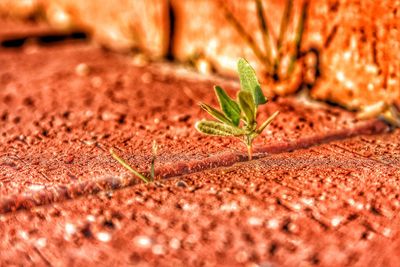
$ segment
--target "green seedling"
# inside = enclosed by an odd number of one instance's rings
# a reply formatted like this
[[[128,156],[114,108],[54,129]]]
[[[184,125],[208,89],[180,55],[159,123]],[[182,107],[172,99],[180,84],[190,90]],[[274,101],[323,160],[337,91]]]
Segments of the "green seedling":
[[[267,99],[264,95],[262,91],[254,70],[246,60],[241,58],[238,62],[238,70],[241,88],[237,95],[237,99],[233,100],[221,87],[215,86],[215,90],[221,110],[220,111],[202,102],[199,106],[218,121],[213,121],[203,120],[196,123],[195,128],[200,132],[208,135],[221,136],[233,136],[241,139],[247,148],[249,160],[252,160],[253,148],[253,140],[262,133],[264,129],[268,126],[279,113],[278,110],[258,127],[257,120],[256,121],[258,106],[267,103]]]
[[[140,173],[129,165],[127,162],[114,152],[114,151],[111,147],[110,152],[111,156],[119,163],[130,172],[147,184],[148,183],[154,181],[155,175],[155,163],[157,154],[157,150],[158,148],[157,144],[154,140],[153,142],[152,149],[152,156],[150,170],[150,178],[148,178]]]

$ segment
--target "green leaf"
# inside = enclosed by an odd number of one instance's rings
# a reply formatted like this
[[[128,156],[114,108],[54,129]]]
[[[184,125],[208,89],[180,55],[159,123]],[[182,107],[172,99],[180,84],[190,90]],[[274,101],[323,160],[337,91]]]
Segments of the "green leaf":
[[[125,161],[114,152],[113,149],[109,149],[111,150],[109,151],[113,158],[118,162],[125,168],[136,176],[142,180],[146,183],[147,183],[151,182],[144,176],[134,169]]]
[[[267,103],[267,100],[264,95],[262,91],[255,72],[254,70],[246,60],[242,58],[240,58],[238,62],[238,70],[240,81],[241,86],[241,90],[249,92],[252,95],[254,103],[256,106],[261,105]]]
[[[213,117],[221,122],[228,124],[229,124],[233,125],[231,120],[222,113],[216,109],[204,103],[202,103],[201,102],[200,107],[208,113]]]
[[[239,91],[238,95],[238,99],[239,105],[242,111],[244,112],[247,124],[250,125],[254,123],[255,122],[256,114],[256,107],[253,101],[253,99],[250,93],[246,91]]]
[[[200,121],[196,123],[195,128],[200,132],[208,135],[223,136],[240,136],[244,134],[243,130],[240,129],[235,127],[218,122],[212,121]]]
[[[154,140],[153,139],[152,148],[152,155],[150,171],[150,176],[152,181],[154,181],[155,175],[155,163],[157,156],[158,145],[156,141]]]
[[[257,134],[261,134],[266,127],[274,120],[279,113],[279,111],[277,111],[271,115],[259,128],[257,131]]]
[[[241,111],[239,105],[227,95],[227,93],[219,86],[215,86],[214,88],[221,108],[224,113],[232,122],[235,126],[239,126]]]

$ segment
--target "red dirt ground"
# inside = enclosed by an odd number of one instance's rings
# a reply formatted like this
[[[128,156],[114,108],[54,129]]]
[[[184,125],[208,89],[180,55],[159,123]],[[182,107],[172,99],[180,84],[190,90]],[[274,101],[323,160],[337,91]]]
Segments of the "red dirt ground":
[[[5,177],[0,192],[4,195],[26,191],[32,186],[62,184],[85,180],[106,175],[118,175],[125,172],[110,158],[108,150],[113,146],[133,164],[146,171],[149,162],[152,139],[160,144],[157,167],[159,176],[168,177],[217,166],[228,165],[246,158],[243,147],[237,140],[203,136],[195,131],[193,126],[196,121],[206,116],[197,105],[198,101],[215,102],[212,81],[193,80],[158,71],[156,66],[134,67],[129,58],[108,53],[91,46],[78,44],[71,46],[36,47],[37,51],[26,54],[23,49],[0,51],[0,60],[4,63],[0,75],[4,89],[0,93],[3,103],[0,113],[3,132],[0,141],[7,145],[0,148],[4,168],[0,173]],[[261,138],[257,140],[255,150],[260,152],[259,157],[265,156],[265,152],[277,152],[310,146],[333,139],[339,139],[362,132],[373,132],[386,130],[385,126],[377,121],[356,122],[352,113],[335,108],[307,106],[293,99],[280,99],[269,104],[260,115],[261,120],[277,109],[282,113]],[[89,75],[82,77],[75,73],[75,67],[83,62],[92,70]],[[16,176],[20,178],[7,179]]]
[[[19,49],[0,49],[0,233],[0,265],[101,266],[136,264],[142,266],[396,266],[400,255],[398,212],[400,208],[399,195],[399,146],[400,132],[387,133],[388,128],[378,120],[357,121],[352,113],[334,107],[304,103],[293,98],[277,99],[265,106],[260,115],[261,120],[277,109],[282,112],[256,144],[257,159],[247,163],[243,146],[235,140],[204,136],[194,131],[193,124],[206,116],[196,104],[200,101],[216,103],[212,88],[217,82],[233,94],[238,87],[237,81],[201,77],[183,72],[166,62],[139,66],[128,56],[114,54],[84,43],[77,42],[46,47],[27,45]],[[134,166],[145,173],[149,165],[152,139],[160,145],[157,166],[157,182],[150,185],[140,184],[110,157],[108,149],[113,147]],[[76,70],[80,63],[88,65],[89,73],[83,73]]]
[[[236,164],[228,168],[219,168],[174,179],[170,179],[151,185],[140,185],[113,192],[107,192],[18,213],[3,215],[0,226],[2,237],[1,250],[3,263],[42,264],[48,262],[68,266],[88,264],[95,264],[103,266],[137,264],[157,266],[302,266],[396,266],[399,259],[399,198],[398,167],[377,162],[377,157],[354,156],[353,153],[334,148],[357,143],[359,147],[367,148],[369,144],[356,138],[295,152],[272,155],[259,160]],[[397,132],[389,136],[395,140],[399,138]]]

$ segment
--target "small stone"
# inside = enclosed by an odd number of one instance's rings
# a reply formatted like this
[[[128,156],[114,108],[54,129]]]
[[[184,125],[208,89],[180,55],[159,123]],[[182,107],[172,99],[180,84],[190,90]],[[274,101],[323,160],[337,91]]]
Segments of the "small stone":
[[[18,234],[23,240],[28,240],[29,238],[29,234],[25,231],[19,231]]]
[[[85,63],[82,63],[78,64],[75,68],[75,73],[79,76],[81,77],[88,76],[90,72],[90,70],[89,66]]]
[[[283,230],[285,230],[290,233],[295,234],[297,234],[299,231],[299,226],[296,224],[292,222],[288,222],[285,226],[284,224]]]
[[[297,203],[294,203],[290,205],[293,210],[296,211],[300,211],[302,208],[301,204]]]
[[[392,230],[389,228],[384,228],[382,232],[382,235],[386,237],[391,237],[392,235]]]
[[[191,117],[192,116],[188,114],[185,114],[177,116],[176,120],[180,122],[187,122]]]
[[[249,219],[248,217],[247,223],[252,226],[261,226],[263,222],[264,221],[260,218],[256,217],[250,217]]]
[[[136,66],[144,66],[149,63],[149,60],[147,56],[141,53],[139,53],[135,55],[132,58],[132,64]]]
[[[92,146],[96,144],[96,141],[94,140],[85,140],[83,141],[82,141],[85,145]]]
[[[236,261],[240,263],[243,263],[247,261],[249,257],[248,253],[246,251],[242,250],[238,252],[235,256]]]
[[[101,114],[101,119],[104,121],[117,121],[118,119],[118,115],[114,113],[106,111]]]
[[[184,203],[182,206],[182,210],[186,211],[190,211],[194,210],[196,206],[194,205],[192,205],[188,203]]]
[[[147,73],[144,73],[141,77],[141,81],[146,84],[148,84],[152,82],[153,81],[153,77],[151,73],[145,72]]]
[[[65,227],[65,231],[68,235],[72,235],[76,233],[76,227],[75,225],[70,223],[66,223]]]
[[[134,242],[137,247],[144,248],[146,249],[151,247],[152,243],[151,239],[147,236],[141,235],[142,236],[137,236],[134,240]]]
[[[218,191],[213,187],[211,187],[208,192],[208,193],[212,194],[216,194]]]
[[[181,247],[181,243],[179,239],[175,238],[172,238],[169,243],[169,245],[172,249],[176,250],[180,248]]]
[[[278,229],[279,225],[279,221],[276,219],[272,219],[268,221],[266,226],[268,227],[266,228],[273,229]]]
[[[35,244],[38,248],[42,248],[46,247],[47,243],[47,239],[45,238],[40,238],[36,240]]]
[[[236,211],[238,208],[238,206],[236,202],[230,202],[232,203],[223,204],[220,208],[221,211]]]
[[[69,155],[65,158],[64,162],[67,164],[72,164],[74,160],[74,156],[73,155]]]
[[[111,239],[111,235],[109,233],[105,232],[98,232],[96,236],[99,241],[105,242],[109,242]]]
[[[339,226],[342,221],[343,221],[343,217],[341,216],[336,216],[331,219],[331,224],[334,228],[335,227]]]
[[[86,218],[87,221],[91,222],[95,222],[96,220],[95,216],[91,215],[88,215]]]
[[[177,182],[176,185],[177,187],[186,188],[188,187],[187,183],[181,180]]]
[[[314,203],[314,199],[312,198],[302,198],[303,205],[304,204],[307,206],[312,206]]]
[[[43,185],[37,184],[33,184],[28,187],[30,189],[28,190],[35,191],[40,191],[44,189],[46,187]]]
[[[154,245],[152,248],[152,250],[153,254],[157,255],[161,255],[165,254],[165,248],[161,245],[157,244],[159,245]]]
[[[91,82],[92,87],[96,88],[100,88],[103,84],[103,81],[101,77],[97,76],[95,77],[93,77],[90,82]]]
[[[359,202],[356,202],[355,205],[356,209],[361,210],[365,209],[364,208],[364,204]]]

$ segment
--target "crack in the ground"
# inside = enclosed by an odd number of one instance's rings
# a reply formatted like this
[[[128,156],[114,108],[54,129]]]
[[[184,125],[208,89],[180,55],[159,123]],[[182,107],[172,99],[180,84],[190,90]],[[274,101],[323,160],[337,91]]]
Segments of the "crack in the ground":
[[[333,144],[333,146],[337,147],[347,152],[348,152],[357,157],[378,163],[386,166],[391,167],[398,169],[400,169],[400,167],[395,165],[390,164],[378,159],[369,157],[366,156],[353,150],[349,149],[346,147],[342,145],[338,144]],[[329,150],[332,152],[336,153],[338,153],[333,150]]]
[[[374,224],[370,222],[368,216],[362,212],[361,213],[355,210],[360,218],[357,219],[361,220],[362,219],[361,223],[365,228],[366,230],[377,234],[383,238],[390,238],[393,234],[388,235],[387,231],[389,231],[395,223],[390,224],[389,227],[384,228],[381,224],[377,223]],[[379,164],[388,167],[399,169],[399,167],[382,161],[378,159],[369,157],[350,149],[340,144],[334,143],[336,144],[332,144],[333,147],[337,147],[343,151],[347,152],[354,156],[367,161],[371,162],[370,168],[372,169],[375,164]],[[329,147],[324,148],[331,152],[339,155],[341,153]],[[400,209],[398,209],[396,213],[395,210],[393,217],[397,217],[400,213]],[[391,219],[379,212],[377,214],[384,217]],[[373,212],[373,210],[368,210],[368,212]],[[341,227],[336,230],[340,231]],[[347,218],[346,222],[350,222]],[[344,222],[340,225],[343,225],[345,222]],[[373,209],[373,207],[370,208]]]
[[[33,207],[49,204],[75,198],[79,196],[98,193],[103,191],[114,190],[138,184],[137,178],[129,176],[105,176],[96,179],[62,185],[53,186],[48,188],[32,191],[28,191],[21,194],[16,194],[0,199],[0,214],[20,210],[29,209]],[[303,149],[333,141],[341,140],[363,134],[374,134],[386,131],[386,127],[379,121],[372,120],[360,123],[355,129],[344,129],[331,132],[330,134],[301,138],[293,142],[279,143],[261,147],[255,150],[257,154],[255,160],[261,159],[271,154],[275,154]],[[229,167],[236,163],[246,161],[248,156],[243,153],[237,153],[229,152],[211,156],[205,159],[188,162],[180,162],[170,163],[156,170],[159,178],[176,178],[188,174],[205,171],[220,167]]]

